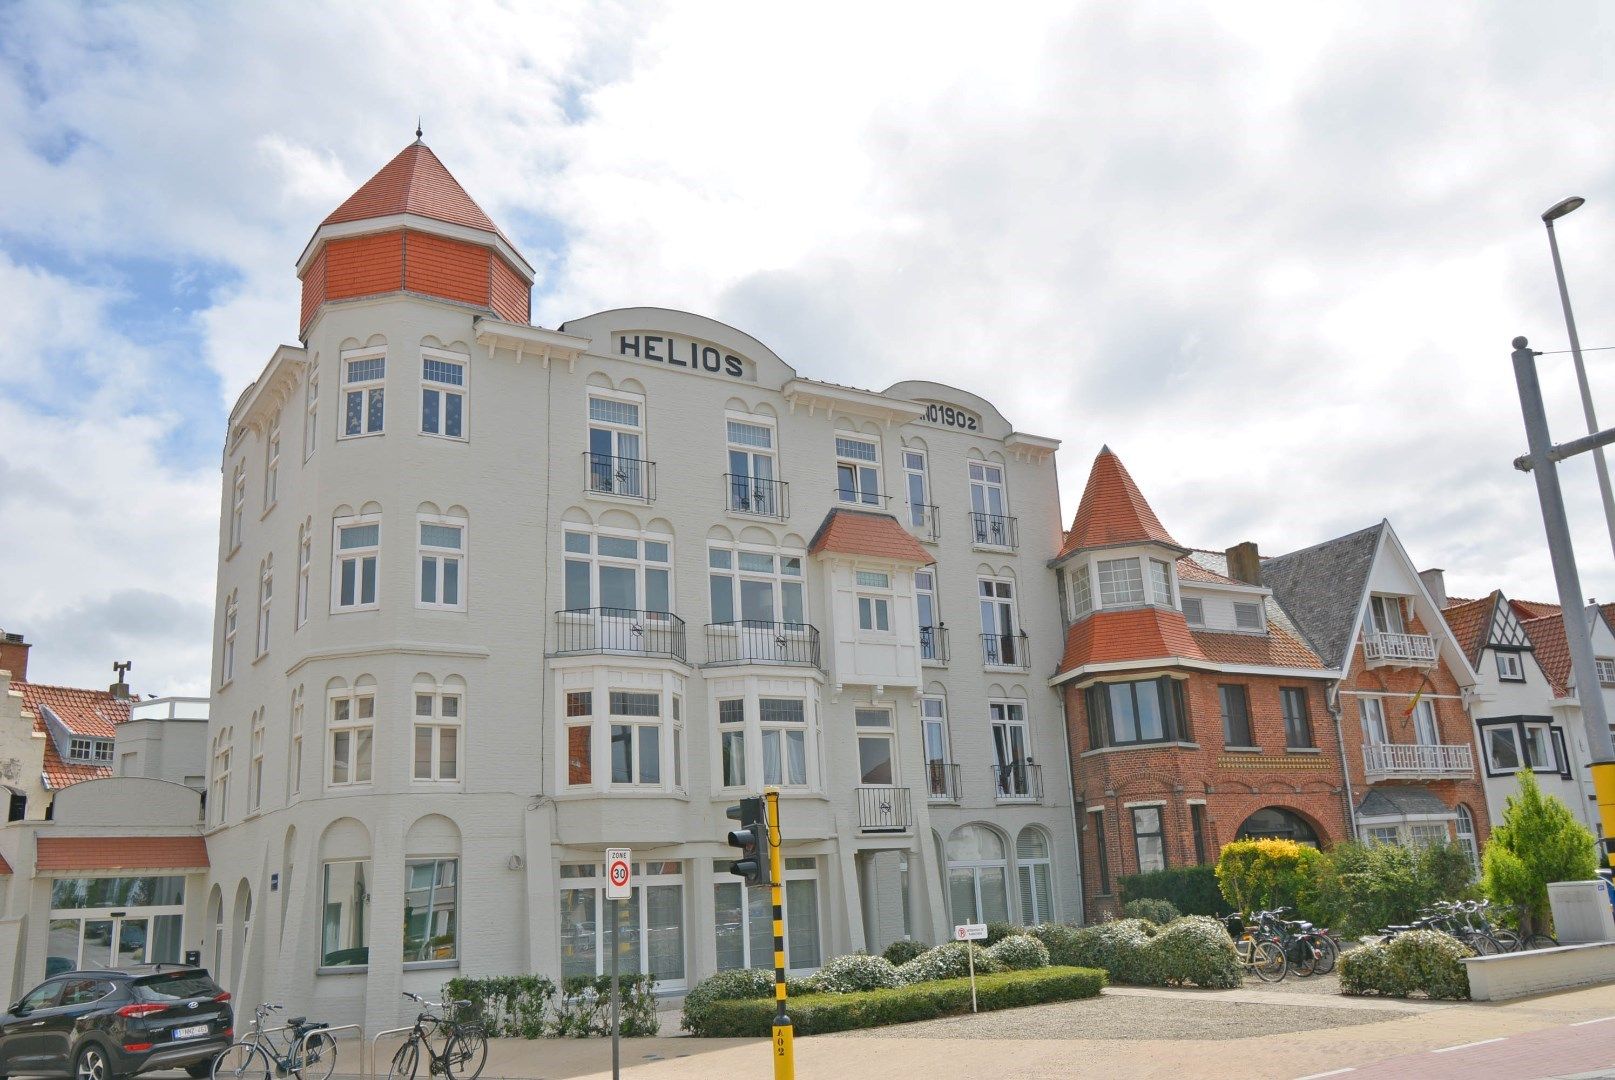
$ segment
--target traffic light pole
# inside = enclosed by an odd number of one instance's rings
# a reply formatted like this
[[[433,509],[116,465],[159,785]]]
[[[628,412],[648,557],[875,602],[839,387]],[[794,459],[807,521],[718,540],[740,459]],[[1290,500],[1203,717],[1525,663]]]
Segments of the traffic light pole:
[[[768,788],[765,794],[767,809],[768,843],[771,874],[772,909],[774,948],[776,1012],[772,1032],[775,1080],[794,1080],[794,1029],[787,1013],[787,995],[783,908],[782,838],[779,811],[779,793],[777,788]]]

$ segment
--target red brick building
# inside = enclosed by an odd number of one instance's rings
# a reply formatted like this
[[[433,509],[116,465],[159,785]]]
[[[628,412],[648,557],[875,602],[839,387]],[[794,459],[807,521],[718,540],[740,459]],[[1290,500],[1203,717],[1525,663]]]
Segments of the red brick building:
[[[1240,836],[1287,836],[1325,846],[1349,836],[1349,805],[1337,726],[1329,709],[1329,687],[1338,673],[1317,654],[1261,581],[1254,547],[1247,544],[1226,553],[1193,550],[1179,544],[1165,529],[1122,464],[1107,446],[1097,457],[1062,551],[1054,562],[1067,627],[1064,657],[1054,681],[1061,691],[1069,732],[1080,835],[1086,919],[1090,921],[1116,910],[1118,877],[1152,869],[1215,861],[1221,845]]]

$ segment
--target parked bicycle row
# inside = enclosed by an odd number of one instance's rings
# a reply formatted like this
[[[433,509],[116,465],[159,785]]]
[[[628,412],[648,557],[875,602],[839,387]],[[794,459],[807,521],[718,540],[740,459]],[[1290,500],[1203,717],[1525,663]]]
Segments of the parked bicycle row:
[[[1550,935],[1538,933],[1520,934],[1507,928],[1492,925],[1489,916],[1490,900],[1472,901],[1438,902],[1420,911],[1418,917],[1410,924],[1395,924],[1379,929],[1380,941],[1389,942],[1400,934],[1413,930],[1425,929],[1440,931],[1458,939],[1480,956],[1557,947],[1559,942]]]

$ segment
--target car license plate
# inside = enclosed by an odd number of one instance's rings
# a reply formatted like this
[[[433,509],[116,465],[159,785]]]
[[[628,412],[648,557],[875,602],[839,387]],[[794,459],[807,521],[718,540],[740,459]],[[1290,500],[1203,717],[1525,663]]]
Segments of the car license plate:
[[[192,1026],[182,1027],[174,1029],[172,1034],[174,1039],[181,1039],[192,1038],[208,1034],[209,1025],[203,1024]]]

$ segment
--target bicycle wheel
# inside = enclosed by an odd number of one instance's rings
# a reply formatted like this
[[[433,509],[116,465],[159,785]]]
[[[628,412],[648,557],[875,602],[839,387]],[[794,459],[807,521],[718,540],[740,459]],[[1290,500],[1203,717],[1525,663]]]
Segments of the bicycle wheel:
[[[1256,975],[1264,982],[1281,982],[1288,970],[1284,950],[1271,940],[1261,940],[1253,943],[1252,966]]]
[[[238,1042],[230,1045],[214,1060],[211,1073],[213,1080],[271,1080],[273,1070],[269,1057],[263,1049],[254,1043]]]
[[[1547,934],[1533,933],[1525,939],[1523,947],[1527,950],[1533,950],[1559,947],[1560,943],[1553,937]]]
[[[1520,937],[1512,931],[1500,928],[1489,931],[1490,937],[1497,942],[1502,952],[1509,953],[1520,951],[1521,945]]]
[[[1317,961],[1317,953],[1310,941],[1303,937],[1298,937],[1291,940],[1285,947],[1286,957],[1290,972],[1298,977],[1308,977],[1315,972]]]
[[[1334,940],[1327,934],[1318,934],[1312,937],[1312,942],[1317,952],[1317,962],[1314,973],[1318,975],[1326,975],[1333,971],[1338,957],[1338,947]]]
[[[329,1080],[335,1070],[337,1055],[337,1047],[333,1037],[323,1031],[309,1034],[301,1058],[292,1072],[302,1080]]]
[[[1507,951],[1501,943],[1494,937],[1488,934],[1476,932],[1462,940],[1480,956],[1496,955]]]
[[[449,1040],[444,1051],[444,1068],[449,1080],[477,1080],[486,1064],[488,1049],[487,1039],[480,1029],[467,1027],[459,1030]]]
[[[389,1073],[389,1080],[413,1080],[419,1061],[419,1048],[415,1039],[411,1038],[400,1046],[393,1057]]]

